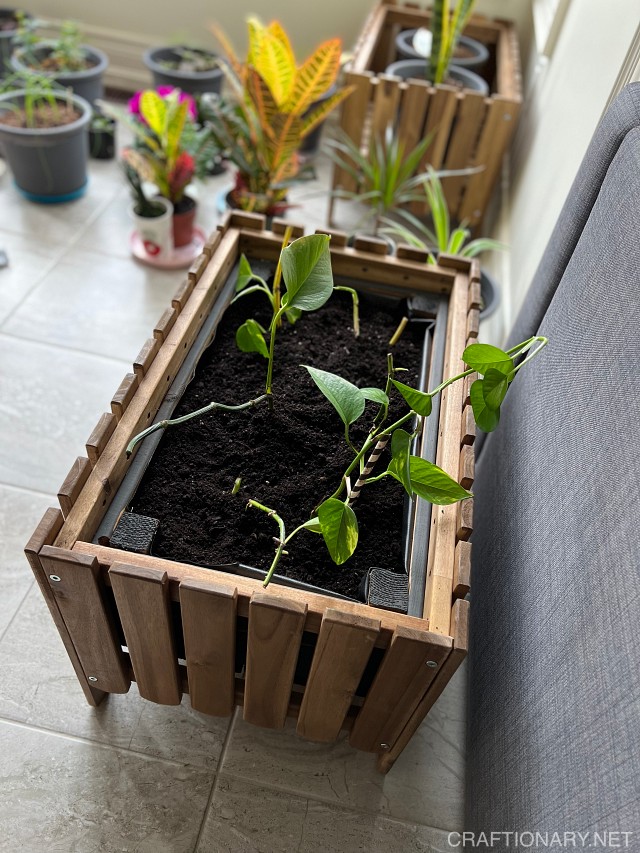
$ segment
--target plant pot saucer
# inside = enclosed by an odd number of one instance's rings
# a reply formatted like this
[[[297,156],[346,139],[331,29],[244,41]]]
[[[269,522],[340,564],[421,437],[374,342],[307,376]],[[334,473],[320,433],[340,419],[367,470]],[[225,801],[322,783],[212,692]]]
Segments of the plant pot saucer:
[[[132,255],[138,260],[150,266],[161,269],[176,269],[188,267],[203,250],[206,240],[206,235],[201,228],[195,227],[193,239],[189,244],[173,250],[170,254],[161,258],[148,253],[138,232],[134,230],[130,238],[130,247]]]

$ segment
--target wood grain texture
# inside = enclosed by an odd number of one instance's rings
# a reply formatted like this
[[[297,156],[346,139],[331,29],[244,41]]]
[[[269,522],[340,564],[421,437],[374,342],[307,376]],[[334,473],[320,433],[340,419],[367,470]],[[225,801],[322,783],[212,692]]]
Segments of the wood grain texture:
[[[165,341],[174,325],[178,316],[178,312],[174,306],[169,306],[163,313],[156,324],[153,331],[153,336],[162,343]]]
[[[432,637],[423,632],[397,628],[390,647],[387,651],[363,705],[354,723],[349,740],[352,747],[365,751],[377,752],[396,741],[451,650],[451,640],[447,637],[440,637],[435,643]],[[428,665],[428,661],[435,663],[435,667]]]
[[[237,590],[232,591],[214,584],[188,580],[180,582],[179,591],[191,706],[197,711],[216,716],[230,716],[235,708],[235,661]]]
[[[217,249],[223,236],[219,228],[215,229],[208,238],[202,251],[211,259],[214,253]]]
[[[467,541],[459,541],[456,546],[454,563],[453,586],[453,594],[454,598],[463,598],[470,592],[471,566],[471,543]]]
[[[98,561],[93,558],[49,546],[43,546],[39,556],[51,590],[72,640],[84,672],[99,689],[112,693],[127,693],[130,686],[126,663],[117,635],[112,614],[107,610]]]
[[[154,359],[160,348],[160,341],[154,337],[147,340],[141,349],[133,364],[134,373],[141,379],[146,375]]]
[[[468,308],[469,311],[473,309],[479,309],[482,307],[481,286],[480,282],[475,280],[471,282],[469,293]]]
[[[195,284],[199,281],[207,266],[210,259],[208,253],[202,252],[193,262],[189,268],[187,278]]]
[[[476,437],[476,425],[472,407],[470,405],[466,405],[463,410],[462,420],[461,441],[461,445],[473,445]]]
[[[273,218],[271,225],[271,229],[272,233],[283,236],[288,227],[291,229],[291,240],[304,236],[304,225],[298,224],[294,224],[285,219],[277,218]]]
[[[452,630],[453,647],[449,656],[439,669],[433,682],[407,722],[402,732],[393,743],[389,744],[390,748],[379,755],[376,768],[382,773],[388,772],[409,742],[411,738],[466,656],[468,649],[468,634],[469,602],[463,599],[459,599],[454,602],[451,612],[450,622]]]
[[[308,740],[329,743],[337,739],[380,630],[380,621],[363,617],[354,618],[351,614],[329,609],[324,615],[298,719],[297,733]]]
[[[139,383],[139,377],[134,373],[127,373],[120,384],[111,401],[111,411],[119,422],[125,411],[136,391]]]
[[[182,692],[174,641],[166,572],[156,569],[144,569],[120,563],[111,567],[109,574],[139,693],[144,698],[159,704],[172,705],[180,704]]]
[[[192,278],[187,277],[182,281],[171,300],[172,307],[175,308],[178,313],[182,311],[185,306],[187,301],[193,290],[195,283]]]
[[[240,211],[231,211],[229,222],[231,228],[243,229],[253,231],[264,231],[266,227],[266,217],[262,214]]]
[[[402,90],[396,77],[380,74],[373,80],[373,103],[369,144],[370,148],[378,142],[383,142],[388,128],[395,128]]]
[[[356,251],[374,254],[380,256],[386,256],[389,252],[389,244],[384,240],[378,238],[363,236],[356,236],[353,243],[353,247]]]
[[[290,700],[295,670],[308,605],[260,592],[252,597],[249,610],[248,642],[243,716],[245,721],[268,728],[278,729],[284,727]]]
[[[88,439],[86,445],[87,455],[92,466],[95,467],[99,460],[116,428],[117,423],[117,419],[113,413],[103,413]]]
[[[460,460],[458,481],[463,488],[470,490],[474,482],[475,470],[475,455],[473,446],[467,444],[463,444],[460,450]]]
[[[473,530],[473,499],[467,499],[458,504],[456,519],[456,533],[457,539],[465,541],[469,539]]]
[[[65,518],[70,512],[90,474],[92,467],[88,457],[78,457],[74,463],[58,491],[58,498],[61,509]]]
[[[59,509],[50,508],[45,513],[25,547],[25,554],[59,633],[82,690],[89,705],[96,708],[105,697],[107,693],[94,687],[87,679],[70,634],[49,584],[47,576],[40,560],[39,554],[43,547],[50,545],[54,542],[63,524],[63,516]]]

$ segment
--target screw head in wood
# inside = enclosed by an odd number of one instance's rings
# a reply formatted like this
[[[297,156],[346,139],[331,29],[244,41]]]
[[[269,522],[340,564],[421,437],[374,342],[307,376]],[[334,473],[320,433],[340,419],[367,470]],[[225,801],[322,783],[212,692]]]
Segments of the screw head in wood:
[[[98,678],[94,676],[88,676],[88,681],[93,682],[97,682],[98,680]]]
[[[51,581],[58,582],[62,581],[61,580],[61,579],[58,575],[52,574],[49,577]]]
[[[437,662],[436,662],[432,660],[428,660],[427,662],[426,660],[426,665],[431,668],[437,668],[438,665]]]
[[[386,743],[381,743],[380,746],[381,749],[386,751],[390,749],[390,745]]]

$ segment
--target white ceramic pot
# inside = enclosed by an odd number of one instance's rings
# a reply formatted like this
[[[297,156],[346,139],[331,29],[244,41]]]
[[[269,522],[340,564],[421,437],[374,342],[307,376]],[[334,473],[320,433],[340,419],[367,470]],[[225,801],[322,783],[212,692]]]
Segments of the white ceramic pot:
[[[169,200],[159,196],[152,199],[163,207],[164,211],[161,215],[154,217],[143,217],[136,213],[134,205],[131,209],[131,216],[135,223],[136,235],[149,258],[161,261],[173,254],[173,239],[172,228],[173,206]]]

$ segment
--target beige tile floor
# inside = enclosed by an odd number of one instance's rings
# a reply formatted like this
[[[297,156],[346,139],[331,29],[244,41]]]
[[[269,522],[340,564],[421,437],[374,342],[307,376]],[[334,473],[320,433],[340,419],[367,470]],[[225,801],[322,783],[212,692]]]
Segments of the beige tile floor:
[[[0,246],[9,254],[10,266],[0,272],[0,852],[5,853],[115,853],[120,850],[141,853],[248,853],[329,852],[414,853],[448,849],[447,832],[461,829],[464,763],[465,670],[459,671],[389,775],[377,775],[372,756],[352,751],[344,739],[329,747],[302,742],[291,728],[275,733],[253,728],[237,716],[231,721],[208,718],[189,709],[188,698],[179,709],[156,706],[141,699],[133,686],[129,696],[113,696],[97,710],[88,708],[21,549],[47,506],[54,505],[57,488],[141,345],[180,281],[181,272],[158,272],[140,265],[128,255],[128,199],[117,165],[93,161],[89,191],[81,201],[49,208],[23,201],[6,174],[0,183]],[[310,230],[325,224],[326,201],[319,184],[296,191],[300,208],[289,215]],[[215,228],[217,195],[230,179],[225,175],[200,186],[200,224],[206,231]]]

